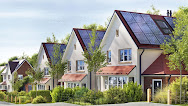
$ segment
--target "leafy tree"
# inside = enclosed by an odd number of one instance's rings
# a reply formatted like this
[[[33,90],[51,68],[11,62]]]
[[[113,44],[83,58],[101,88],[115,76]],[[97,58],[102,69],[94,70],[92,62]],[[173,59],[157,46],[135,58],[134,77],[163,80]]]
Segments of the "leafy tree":
[[[164,54],[168,55],[166,56],[169,61],[168,65],[170,68],[170,70],[180,70],[180,89],[181,90],[181,85],[182,79],[181,70],[184,69],[187,71],[188,71],[188,48],[187,44],[188,40],[188,17],[188,7],[180,7],[177,13],[176,14],[176,19],[174,20],[175,26],[173,33],[171,36],[171,39],[167,40],[164,44],[161,45],[161,47],[164,51]],[[181,92],[180,93],[180,104],[181,102]]]
[[[0,66],[4,66],[8,63],[4,62],[0,64]]]
[[[84,62],[88,65],[87,68],[89,72],[94,72],[95,74],[95,86],[96,84],[96,72],[101,68],[105,66],[106,66],[107,62],[106,64],[106,52],[105,54],[102,50],[102,47],[98,46],[100,47],[96,47],[95,42],[96,44],[96,39],[98,35],[96,35],[96,29],[92,29],[92,35],[90,35],[90,41],[92,42],[88,43],[89,47],[86,51],[86,48],[83,53],[84,58]]]
[[[48,37],[47,36],[46,42],[49,43],[58,43],[58,41],[55,36],[56,35],[52,34],[52,38]]]
[[[152,10],[149,10],[145,13],[156,15],[161,15],[160,12],[161,11],[157,9],[153,6],[155,5],[151,5]]]
[[[70,34],[67,34],[64,39],[61,40],[61,43],[66,44],[67,44],[70,37]]]
[[[64,72],[67,67],[67,62],[62,62],[62,57],[63,55],[60,50],[61,45],[59,44],[54,44],[53,48],[54,50],[53,49],[53,54],[51,60],[52,61],[47,63],[47,64],[50,68],[49,72],[51,76],[53,79],[53,89],[54,87],[54,78],[57,78],[57,83],[59,78],[59,77],[64,74]]]
[[[12,83],[12,88],[13,86],[14,91],[19,91],[22,86],[23,86],[22,80],[20,80],[19,81],[17,72],[14,72],[14,78],[11,83]]]
[[[10,60],[7,61],[17,60],[18,58],[18,56],[14,56],[8,59]]]
[[[29,55],[28,57],[23,51],[23,55],[18,59],[29,59]]]
[[[28,58],[28,61],[33,67],[37,65],[37,63],[38,53],[34,53],[36,54],[33,54],[31,58]]]
[[[94,24],[84,25],[83,26],[84,29],[88,29],[93,30],[91,29],[102,30],[106,30],[107,23],[106,26],[98,25],[96,23],[92,23]]]

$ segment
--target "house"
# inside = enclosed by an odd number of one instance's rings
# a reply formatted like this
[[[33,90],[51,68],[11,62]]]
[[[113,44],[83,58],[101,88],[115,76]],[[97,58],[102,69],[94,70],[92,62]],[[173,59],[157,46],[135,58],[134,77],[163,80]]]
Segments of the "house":
[[[68,87],[73,88],[77,86],[82,87],[86,87],[90,89],[95,89],[94,75],[93,71],[92,73],[88,72],[87,68],[87,64],[84,63],[84,56],[82,55],[83,51],[88,49],[88,43],[90,43],[90,36],[92,32],[92,31],[87,29],[83,29],[73,28],[67,47],[63,56],[63,62],[68,61],[68,68],[66,72],[59,81],[60,83],[64,82],[64,87],[66,88]],[[96,46],[99,46],[101,41],[103,38],[105,31],[96,31],[97,38],[96,42]],[[94,84],[91,84],[92,83]]]
[[[97,72],[98,80],[98,86],[97,84],[99,90],[104,91],[112,87],[116,86],[123,87],[123,85],[130,81],[136,82],[142,85],[144,91],[146,92],[146,89],[151,88],[153,95],[156,89],[164,87],[173,80],[181,74],[177,71],[170,71],[166,63],[168,62],[165,57],[162,53],[163,52],[160,48],[160,44],[164,43],[164,41],[170,38],[169,34],[173,34],[172,33],[174,26],[173,21],[174,17],[155,15],[147,14],[132,12],[115,10],[103,38],[100,46],[104,46],[103,51],[107,53],[107,57],[108,65],[102,68]],[[188,75],[188,72],[182,71],[183,75],[186,76]]]
[[[9,61],[4,70],[1,74],[3,77],[3,82],[0,83],[0,90],[4,91],[11,92],[14,90],[12,86],[12,82],[14,78],[14,74],[16,71],[18,75],[18,79],[21,80],[26,76],[28,75],[25,72],[31,68],[32,68],[32,67],[26,59],[21,59],[23,60],[17,60]],[[24,87],[23,91],[24,89],[27,92],[31,90],[32,90],[32,86],[28,84]]]
[[[50,75],[49,71],[50,67],[47,64],[52,61],[53,55],[53,51],[54,51],[53,47],[55,44],[59,44],[58,43],[42,43],[40,47],[39,53],[38,56],[38,69],[39,67],[41,71],[44,71],[44,77],[37,86],[37,90],[52,90],[53,88],[53,80]],[[66,45],[64,44],[60,44],[61,45],[60,48],[61,53],[63,54],[66,47]],[[58,83],[57,79],[54,79],[54,85],[55,87]]]

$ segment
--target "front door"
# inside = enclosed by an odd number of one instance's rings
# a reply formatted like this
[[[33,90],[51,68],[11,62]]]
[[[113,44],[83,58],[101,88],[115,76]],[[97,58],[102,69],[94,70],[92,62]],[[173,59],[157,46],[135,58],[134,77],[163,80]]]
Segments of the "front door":
[[[162,79],[153,79],[152,84],[152,90],[153,94],[155,94],[157,90],[162,89]]]

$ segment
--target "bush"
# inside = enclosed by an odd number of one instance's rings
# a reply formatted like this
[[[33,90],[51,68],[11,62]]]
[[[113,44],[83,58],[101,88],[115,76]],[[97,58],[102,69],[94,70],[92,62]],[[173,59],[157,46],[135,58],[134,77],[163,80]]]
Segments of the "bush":
[[[103,98],[103,93],[100,91],[89,90],[89,91],[84,93],[83,98],[82,98],[84,102],[88,102],[92,104],[96,104],[96,101],[95,100],[99,98]]]
[[[41,96],[37,96],[37,97],[33,99],[32,104],[42,103],[46,103],[46,99]]]
[[[74,93],[72,89],[71,88],[67,88],[65,89],[64,90],[62,96],[62,100],[60,101],[66,101],[70,99],[74,96]]]
[[[110,89],[104,92],[104,96],[106,100],[106,103],[113,104],[122,103],[126,103],[127,101],[126,93],[124,92],[122,88],[116,87],[112,88],[110,88]]]
[[[9,101],[11,101],[11,97],[12,95],[14,99],[16,95],[17,96],[18,96],[18,92],[16,91],[12,91],[14,92],[7,92],[8,98],[9,96]],[[15,99],[12,100],[15,101]]]
[[[87,88],[83,87],[81,88],[77,87],[73,89],[74,93],[74,98],[78,98],[83,97],[84,93],[86,93],[90,90]]]
[[[167,95],[168,87],[164,87],[166,88],[160,89],[155,93],[153,101],[157,103],[165,103],[166,105],[167,101]]]
[[[0,91],[0,99],[1,101],[4,100],[4,96],[6,96],[6,94],[4,92]]]
[[[21,101],[22,104],[26,102],[27,98],[26,96],[20,96],[18,97],[22,100]]]
[[[141,100],[143,95],[142,86],[137,84],[137,83],[132,82],[128,82],[128,83],[124,85],[123,90],[125,93],[127,97],[128,102],[132,102],[139,101]]]
[[[41,90],[37,91],[31,91],[29,93],[30,97],[35,98],[36,96],[36,92],[37,92],[37,96],[39,96],[39,95],[45,98],[47,102],[51,102],[52,98],[51,99],[50,91],[48,90]]]
[[[50,94],[52,98],[52,102],[62,102],[63,95],[64,87],[62,87],[58,86],[57,88],[56,86]]]
[[[17,94],[20,96],[26,96],[26,92],[24,91],[22,91]]]

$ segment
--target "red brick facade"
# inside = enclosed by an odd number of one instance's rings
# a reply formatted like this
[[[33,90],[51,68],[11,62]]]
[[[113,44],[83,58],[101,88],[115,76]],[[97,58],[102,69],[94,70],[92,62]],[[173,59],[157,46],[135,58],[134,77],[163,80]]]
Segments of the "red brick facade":
[[[27,76],[27,74],[25,72],[32,67],[25,61],[17,71],[17,73],[23,75],[23,77]]]

